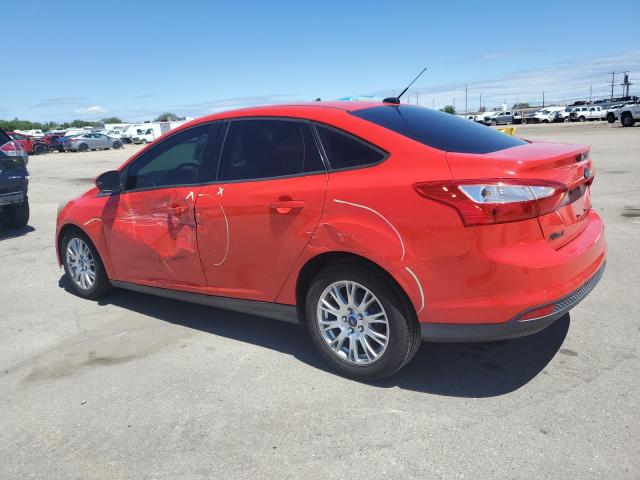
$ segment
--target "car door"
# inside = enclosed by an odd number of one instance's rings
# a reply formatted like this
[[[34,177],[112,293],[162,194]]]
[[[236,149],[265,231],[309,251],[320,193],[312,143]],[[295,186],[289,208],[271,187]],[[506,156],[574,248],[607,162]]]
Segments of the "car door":
[[[309,122],[305,120],[265,118],[259,119],[233,119],[224,126],[215,183],[203,187],[199,192],[196,205],[196,220],[198,228],[198,245],[209,291],[216,295],[273,302],[277,296],[295,262],[311,238],[318,224],[324,204],[327,181],[327,173]]]
[[[111,196],[102,215],[106,242],[117,280],[169,288],[204,287],[205,281],[197,249],[194,206],[208,161],[208,142],[217,130],[219,123],[201,125],[178,131],[142,154],[130,163],[123,171],[123,193]]]
[[[112,147],[107,136],[102,134],[95,134],[97,147],[95,148],[103,148],[103,149]]]

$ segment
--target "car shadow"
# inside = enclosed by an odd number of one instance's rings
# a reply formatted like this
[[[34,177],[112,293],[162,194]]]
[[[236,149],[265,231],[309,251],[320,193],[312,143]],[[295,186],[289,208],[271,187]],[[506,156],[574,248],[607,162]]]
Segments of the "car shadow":
[[[4,226],[0,221],[0,240],[15,238],[23,236],[35,231],[34,227],[28,225],[23,227],[17,228],[11,228]]]
[[[567,314],[543,331],[531,336],[506,341],[485,343],[424,343],[412,361],[403,369],[388,379],[366,384],[383,388],[397,387],[414,391],[446,396],[479,398],[503,395],[518,389],[536,377],[559,351],[569,329],[570,318]],[[332,373],[315,349],[309,338],[300,326],[260,317],[123,290],[116,289],[99,301],[99,305],[110,304],[167,322],[219,336],[253,344],[289,355],[315,368]],[[59,287],[73,293],[64,274],[59,281]]]

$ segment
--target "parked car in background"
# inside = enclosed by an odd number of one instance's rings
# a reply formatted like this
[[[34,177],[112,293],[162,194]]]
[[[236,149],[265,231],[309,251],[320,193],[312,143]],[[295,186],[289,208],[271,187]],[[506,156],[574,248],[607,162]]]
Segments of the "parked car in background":
[[[136,154],[118,169],[99,175],[93,188],[60,209],[57,219],[55,250],[70,287],[83,298],[98,299],[114,286],[303,324],[323,359],[343,374],[365,380],[388,377],[409,363],[423,340],[460,342],[493,341],[537,333],[565,315],[596,286],[604,271],[606,252],[603,221],[591,205],[590,186],[595,177],[588,146],[526,141],[444,113],[412,105],[361,101],[258,107],[210,115],[178,128]]]
[[[16,228],[25,226],[29,219],[28,187],[29,179],[29,174],[27,170],[28,155],[20,142],[11,138],[7,133],[0,129],[0,222],[10,227]]]
[[[42,140],[47,146],[47,151],[52,151],[56,150],[60,152],[64,151],[62,140],[66,135],[62,133],[51,133],[45,135]]]
[[[606,119],[608,123],[614,123],[619,117],[620,110],[629,105],[633,105],[634,102],[626,102],[626,103],[615,105],[610,106],[606,112]]]
[[[636,121],[640,121],[640,104],[633,104],[622,107],[618,112],[621,124],[625,127],[632,127]]]
[[[502,111],[498,112],[494,112],[494,114],[489,116],[485,116],[482,122],[486,125],[493,125],[491,126],[500,125],[504,125],[513,123],[513,115],[511,111]]]
[[[551,123],[556,121],[556,113],[563,111],[566,107],[548,107],[541,109],[534,113],[532,120],[536,123]]]
[[[112,138],[121,139],[123,133],[121,130],[115,129],[113,130],[111,130],[100,132]]]
[[[23,134],[18,132],[6,132],[11,138],[21,144],[22,148],[28,153],[26,154],[37,155],[46,153],[47,149],[47,145],[41,139],[37,139],[28,135]]]
[[[156,139],[156,135],[153,128],[148,128],[143,130],[139,133],[132,137],[132,142],[135,144],[146,144],[152,142]]]
[[[606,118],[606,111],[600,106],[590,106],[581,106],[576,108],[571,112],[570,117],[571,121],[579,121],[581,122],[593,120],[601,120]]]
[[[63,143],[64,150],[71,151],[83,151],[101,149],[109,149],[111,148],[118,149],[122,147],[122,142],[118,139],[112,138],[100,133],[87,133],[84,134],[65,139]]]

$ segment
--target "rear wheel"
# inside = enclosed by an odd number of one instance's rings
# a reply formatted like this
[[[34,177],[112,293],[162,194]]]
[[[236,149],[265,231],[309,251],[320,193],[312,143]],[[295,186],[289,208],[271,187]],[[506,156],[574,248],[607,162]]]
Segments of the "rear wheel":
[[[77,149],[80,152],[85,152],[89,150],[88,145],[87,145],[83,143],[79,145]]]
[[[119,149],[123,146],[122,145],[119,141],[115,141],[114,143],[113,141],[112,147],[115,149]]]
[[[28,202],[25,202],[21,204],[16,204],[5,207],[5,214],[7,225],[11,228],[20,228],[26,226],[29,220],[30,215],[30,211]]]
[[[46,146],[43,144],[35,144],[33,148],[33,153],[34,155],[38,155],[46,153]]]
[[[632,115],[628,112],[624,112],[621,116],[621,122],[624,127],[632,127],[635,123],[635,121]]]
[[[85,234],[78,231],[73,231],[64,236],[61,245],[61,255],[66,275],[75,292],[80,296],[89,299],[97,299],[103,296],[111,287],[104,268],[98,253],[92,243]]]
[[[314,344],[324,359],[335,369],[346,376],[363,380],[373,380],[388,377],[408,363],[417,351],[421,343],[420,332],[413,312],[396,288],[386,277],[376,270],[355,262],[338,262],[321,271],[313,281],[307,294],[305,310],[305,324]]]
[[[145,144],[147,144],[147,140],[146,139],[142,139],[140,143],[144,145]]]
[[[586,121],[586,117],[584,116],[580,116],[578,120],[581,122],[585,122]]]

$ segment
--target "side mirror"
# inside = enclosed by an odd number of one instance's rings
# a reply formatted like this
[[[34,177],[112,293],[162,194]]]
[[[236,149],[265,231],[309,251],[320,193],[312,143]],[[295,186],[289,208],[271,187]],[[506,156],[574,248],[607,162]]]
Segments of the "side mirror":
[[[115,170],[113,171],[109,171],[102,174],[96,178],[95,183],[99,190],[104,193],[119,193],[121,190],[121,175],[119,171]]]

